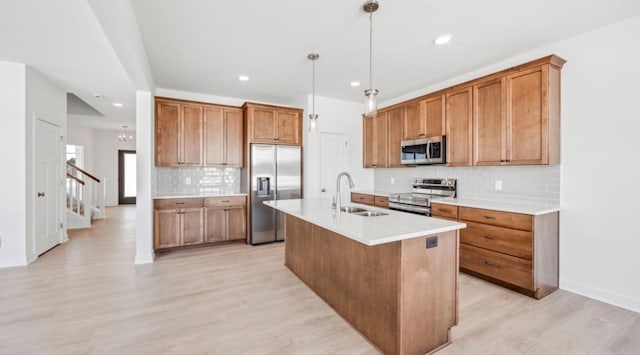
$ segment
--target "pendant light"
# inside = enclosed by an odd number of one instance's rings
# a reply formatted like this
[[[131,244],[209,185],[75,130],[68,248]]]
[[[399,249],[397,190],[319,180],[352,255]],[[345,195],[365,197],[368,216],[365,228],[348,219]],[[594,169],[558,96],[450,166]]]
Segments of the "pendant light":
[[[123,133],[119,134],[118,137],[118,141],[123,142],[130,142],[134,140],[134,139],[133,135],[131,135],[127,134],[127,130],[128,126],[127,125],[123,125]]]
[[[369,14],[369,29],[370,65],[370,84],[368,89],[364,91],[366,99],[365,102],[365,116],[370,117],[375,117],[377,114],[377,99],[378,89],[373,89],[373,85],[372,52],[372,45],[373,27],[372,16],[374,12],[378,10],[379,6],[377,0],[367,0],[363,5],[363,10]]]
[[[318,117],[315,110],[315,61],[319,58],[319,54],[315,53],[308,54],[308,59],[312,61],[312,112],[309,116],[309,132],[316,129]]]

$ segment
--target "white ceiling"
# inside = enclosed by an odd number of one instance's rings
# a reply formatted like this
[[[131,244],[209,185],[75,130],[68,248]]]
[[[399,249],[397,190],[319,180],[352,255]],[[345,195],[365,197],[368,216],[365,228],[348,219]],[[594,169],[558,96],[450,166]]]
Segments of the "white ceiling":
[[[117,128],[124,124],[135,125],[135,94],[134,87],[87,2],[83,0],[2,0],[0,7],[0,60],[24,63],[51,79],[65,91],[76,95],[104,116],[73,114],[69,115],[69,123],[101,128]],[[114,102],[123,103],[122,109],[113,106]],[[99,92],[103,97],[98,99],[92,95]]]
[[[360,9],[364,0],[281,0],[269,2],[262,0],[115,0],[107,5],[100,0],[3,0],[0,5],[0,60],[25,63],[50,78],[66,91],[76,95],[103,115],[69,114],[69,123],[101,128],[118,128],[123,124],[135,127],[135,91],[130,76],[135,70],[123,62],[123,58],[144,69],[147,59],[143,53],[116,51],[127,38],[139,39],[135,23],[137,19],[156,87],[252,100],[286,104],[301,101],[311,90],[311,63],[306,57],[311,51],[321,54],[317,64],[317,95],[352,101],[363,101],[362,91],[368,86],[368,16]],[[640,13],[640,0],[544,0],[530,1],[502,0],[380,0],[380,9],[374,16],[374,86],[380,90],[380,101],[386,101],[530,50]],[[438,35],[445,32],[453,34],[453,42],[437,48],[431,41]],[[251,80],[243,83],[236,79],[239,74],[249,75]],[[351,80],[360,80],[363,85],[357,89],[349,86]],[[112,102],[123,102],[124,108],[113,107]],[[92,97],[95,92],[102,93],[102,98]]]
[[[311,62],[306,59],[308,53],[315,52],[321,54],[317,64],[317,95],[361,102],[368,81],[368,16],[361,9],[364,0],[281,0],[275,1],[253,0],[234,1],[178,0],[132,0],[155,81],[158,87],[271,102],[290,102],[310,93]],[[412,0],[392,1],[380,0],[380,9],[374,15],[374,87],[380,90],[380,100],[384,101],[465,73],[530,50],[640,13],[640,1],[636,0],[482,0]],[[437,48],[431,41],[441,33],[451,33],[454,37],[450,44]],[[236,79],[239,74],[249,75],[251,80],[243,83]],[[360,80],[363,85],[357,89],[349,86],[351,80]]]

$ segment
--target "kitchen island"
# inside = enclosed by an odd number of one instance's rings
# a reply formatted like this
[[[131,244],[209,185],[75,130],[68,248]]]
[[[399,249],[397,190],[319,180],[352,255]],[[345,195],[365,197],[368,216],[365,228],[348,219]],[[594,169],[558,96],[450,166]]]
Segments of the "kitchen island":
[[[339,314],[384,354],[423,354],[435,351],[450,343],[449,329],[457,323],[458,297],[458,231],[466,224],[361,205],[350,205],[385,215],[363,216],[355,213],[337,212],[330,208],[330,201],[321,199],[272,200],[264,203],[285,213],[285,265]]]

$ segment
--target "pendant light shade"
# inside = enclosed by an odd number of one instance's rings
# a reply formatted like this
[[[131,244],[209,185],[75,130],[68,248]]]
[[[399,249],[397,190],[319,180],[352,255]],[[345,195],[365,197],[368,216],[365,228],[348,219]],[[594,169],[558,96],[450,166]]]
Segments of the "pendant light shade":
[[[372,18],[373,12],[377,11],[379,7],[378,1],[374,0],[367,0],[363,5],[363,10],[369,14],[369,37],[370,51],[369,55],[370,63],[370,82],[369,89],[364,91],[366,100],[365,101],[365,116],[370,117],[375,117],[377,114],[377,98],[378,90],[373,88],[373,59],[372,51],[373,37],[373,25]]]

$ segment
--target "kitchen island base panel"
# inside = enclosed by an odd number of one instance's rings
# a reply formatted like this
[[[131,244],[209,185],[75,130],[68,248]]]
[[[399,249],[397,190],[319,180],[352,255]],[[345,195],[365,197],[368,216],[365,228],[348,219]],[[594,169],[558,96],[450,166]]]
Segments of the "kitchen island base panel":
[[[382,352],[386,354],[423,354],[435,351],[449,343],[449,329],[457,323],[458,247],[458,231],[452,231],[438,234],[438,247],[426,249],[426,236],[373,246],[368,246],[287,214],[285,225],[285,265],[299,278],[339,314]]]

